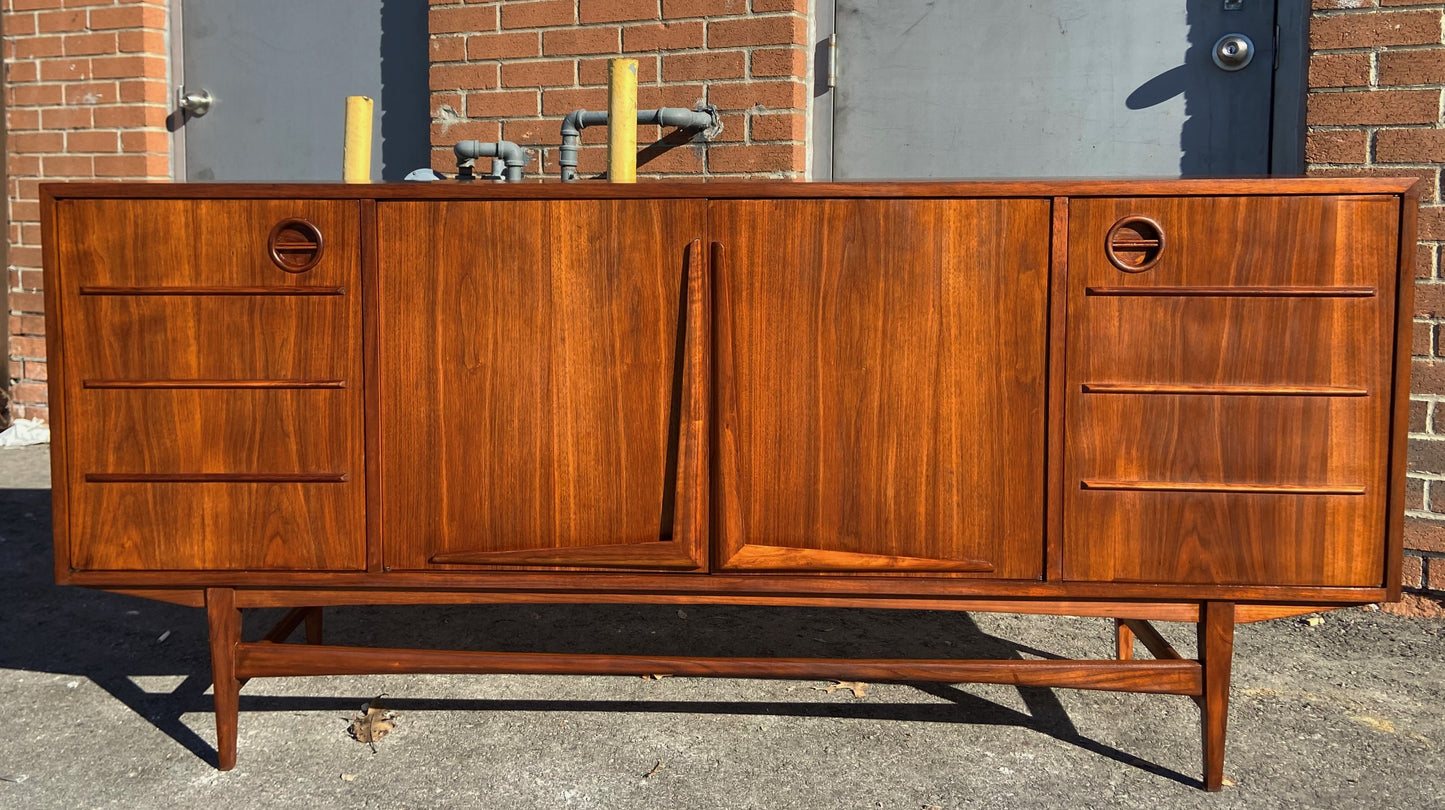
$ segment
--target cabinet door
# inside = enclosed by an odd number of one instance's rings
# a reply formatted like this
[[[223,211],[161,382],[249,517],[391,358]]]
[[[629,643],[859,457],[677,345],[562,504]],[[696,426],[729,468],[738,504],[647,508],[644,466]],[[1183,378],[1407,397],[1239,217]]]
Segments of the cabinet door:
[[[1383,578],[1399,203],[1393,197],[1311,197],[1079,199],[1070,204],[1064,573],[1067,579],[1215,584],[1380,586]]]
[[[695,570],[704,565],[703,443],[706,427],[705,268],[700,256],[705,204],[691,200],[386,202],[378,204],[380,258],[378,343],[380,384],[381,526],[386,567],[394,569],[495,566],[524,566]]]
[[[61,304],[51,323],[59,327],[64,437],[70,565],[78,570],[357,570],[365,567],[360,281],[360,205],[352,200],[60,200],[54,218],[55,263],[45,283],[57,285]]]
[[[1044,416],[1050,204],[1042,200],[789,200],[713,202],[709,216],[714,249],[717,427],[714,468],[715,564],[723,569],[749,571],[877,572],[1038,579],[1043,567]]]

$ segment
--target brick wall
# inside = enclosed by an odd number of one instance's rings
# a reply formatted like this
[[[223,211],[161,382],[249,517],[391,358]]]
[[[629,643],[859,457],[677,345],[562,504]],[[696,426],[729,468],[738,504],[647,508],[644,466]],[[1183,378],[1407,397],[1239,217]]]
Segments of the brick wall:
[[[723,130],[706,145],[656,144],[660,129],[646,126],[638,131],[640,176],[803,176],[807,169],[808,47],[808,0],[543,0],[491,3],[430,0],[433,168],[449,173],[456,169],[450,146],[461,139],[510,140],[527,147],[535,157],[527,172],[558,176],[556,157],[561,117],[574,109],[607,110],[607,59],[625,54],[639,61],[639,109],[667,106],[690,108],[703,101],[719,107]],[[584,129],[578,170],[585,178],[605,171],[605,127]]]
[[[43,179],[162,179],[170,177],[169,138],[164,125],[169,106],[166,0],[3,0],[2,17],[7,127],[7,181],[9,264],[7,272],[10,388],[13,417],[47,418],[46,377],[38,201],[38,183]]]
[[[1307,154],[1311,174],[1402,174],[1421,178],[1420,240],[1416,255],[1416,322],[1414,330],[1406,539],[1405,584],[1410,588],[1445,591],[1445,269],[1441,256],[1445,233],[1445,199],[1441,195],[1441,168],[1445,161],[1445,128],[1442,124],[1442,88],[1445,84],[1444,3],[1418,0],[1313,0]]]

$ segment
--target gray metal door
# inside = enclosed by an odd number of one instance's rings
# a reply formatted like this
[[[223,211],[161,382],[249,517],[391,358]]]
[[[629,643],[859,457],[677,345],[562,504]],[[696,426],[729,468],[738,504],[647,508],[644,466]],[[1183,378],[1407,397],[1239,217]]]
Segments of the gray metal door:
[[[950,177],[1257,175],[1271,172],[1271,129],[1274,100],[1276,8],[1272,0],[893,0],[836,0],[837,61],[833,110],[832,175],[837,178]],[[1240,57],[1225,54],[1222,67],[1213,59],[1217,41],[1229,34],[1241,34],[1253,43],[1253,55],[1246,66],[1232,71]]]
[[[184,177],[189,180],[242,181],[340,181],[342,174],[345,97],[364,94],[375,99],[372,179],[401,180],[409,170],[429,166],[428,4],[413,0],[181,0],[181,81],[188,92],[208,91],[215,100],[203,116],[175,114],[171,124],[183,129]]]

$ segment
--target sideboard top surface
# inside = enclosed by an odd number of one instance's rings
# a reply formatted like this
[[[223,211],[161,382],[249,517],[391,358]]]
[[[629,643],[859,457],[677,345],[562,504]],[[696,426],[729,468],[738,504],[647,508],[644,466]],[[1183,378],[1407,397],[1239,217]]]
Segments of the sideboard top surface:
[[[707,182],[665,181],[618,184],[602,182],[563,183],[552,181],[509,184],[490,181],[356,184],[328,183],[243,184],[219,183],[116,182],[45,183],[41,187],[42,196],[54,199],[73,198],[283,198],[404,200],[459,199],[496,200],[510,199],[747,198],[1087,197],[1208,195],[1412,194],[1418,180],[1408,177],[1300,177],[1296,178],[987,180],[824,182],[754,180]]]

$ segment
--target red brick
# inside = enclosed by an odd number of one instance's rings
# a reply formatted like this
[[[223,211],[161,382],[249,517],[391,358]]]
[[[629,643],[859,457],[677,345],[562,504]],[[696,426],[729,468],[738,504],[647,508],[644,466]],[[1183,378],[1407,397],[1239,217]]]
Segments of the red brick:
[[[98,83],[86,83],[66,84],[62,86],[65,102],[69,104],[111,104],[120,100],[118,84],[114,82],[100,82]]]
[[[95,175],[99,178],[160,178],[169,174],[169,160],[167,156],[149,155],[102,155],[95,158]]]
[[[1307,134],[1305,155],[1308,162],[1314,164],[1364,164],[1368,158],[1368,136],[1363,130],[1333,130],[1311,129]]]
[[[441,36],[430,38],[430,45],[431,63],[466,60],[466,41],[464,36]]]
[[[45,339],[16,337],[10,339],[10,353],[12,357],[31,359],[46,359],[46,344]]]
[[[746,14],[748,10],[746,0],[662,0],[662,15],[664,19],[735,15]]]
[[[25,404],[18,401],[13,403],[13,413],[16,418],[34,419],[43,422],[48,422],[48,408],[43,406],[31,405]]]
[[[1362,87],[1370,85],[1370,53],[1337,53],[1335,54],[1316,54],[1311,56],[1309,62],[1309,87]]]
[[[64,150],[64,135],[56,132],[30,132],[26,133],[11,133],[8,139],[8,148],[15,152],[36,154],[60,152]]]
[[[708,23],[707,36],[708,47],[729,47],[783,44],[794,44],[805,45],[807,41],[807,22],[805,18],[789,15],[780,15],[737,19],[712,21]]]
[[[561,116],[577,109],[606,110],[608,106],[608,90],[604,87],[599,88],[563,89],[543,90],[541,114],[548,116]]]
[[[42,313],[44,309],[44,299],[43,295],[36,293],[10,291],[9,296],[9,307],[11,311],[26,313]]]
[[[91,69],[91,60],[83,58],[79,59],[59,59],[45,60],[39,63],[40,81],[83,81],[92,78]]]
[[[141,80],[119,81],[119,91],[118,96],[121,102],[147,102],[159,104],[166,104],[172,102],[171,89],[165,81]]]
[[[117,32],[117,48],[120,53],[146,53],[154,55],[164,55],[166,51],[166,35],[162,32],[138,30]]]
[[[130,153],[154,153],[163,154],[167,153],[170,147],[170,138],[164,130],[138,130],[119,133],[122,151]]]
[[[48,368],[46,363],[31,361],[23,362],[25,379],[40,381],[44,381],[48,380]]]
[[[11,397],[17,402],[45,404],[48,400],[48,387],[42,383],[24,382],[13,386],[10,391]]]
[[[95,107],[93,111],[95,126],[124,128],[129,127],[164,127],[167,114],[165,108],[153,106],[129,105],[131,106],[109,106]]]
[[[61,155],[47,155],[42,159],[43,176],[47,178],[94,178],[94,157],[83,155]]]
[[[537,92],[532,90],[491,90],[466,94],[467,116],[472,117],[521,117],[534,116],[538,114]]]
[[[808,0],[752,0],[751,9],[754,13],[767,12],[790,11],[802,14],[808,13]]]
[[[661,107],[676,107],[691,108],[705,101],[705,90],[702,84],[689,84],[672,83],[638,87],[638,107],[644,109],[649,109]]]
[[[669,148],[659,147],[658,151],[644,150],[639,160],[638,169],[649,173],[680,174],[700,174],[704,167],[703,150],[689,144],[679,144]]]
[[[608,66],[610,59],[606,58],[578,59],[578,83],[583,86],[604,85],[608,84]],[[658,76],[658,57],[638,54],[630,56],[638,61],[638,80],[640,84],[657,82]]]
[[[1376,134],[1376,161],[1382,163],[1438,163],[1445,162],[1445,129],[1381,129]]]
[[[139,77],[164,78],[166,74],[166,59],[159,57],[135,55],[100,57],[91,60],[91,72],[93,77],[99,79],[114,78],[118,79]]]
[[[499,86],[497,65],[492,63],[468,64],[437,64],[429,70],[429,83],[432,90],[451,90],[455,89],[472,90],[493,89]]]
[[[1423,551],[1440,552],[1445,552],[1445,523],[1436,522],[1417,518],[1406,519],[1404,530],[1404,548]]]
[[[1434,349],[1434,324],[1417,321],[1413,323],[1412,342],[1412,356],[1425,357],[1432,356]]]
[[[784,48],[762,48],[753,50],[751,58],[751,76],[759,77],[784,76],[802,78],[806,77],[808,68],[808,59],[806,50],[800,47],[786,47]]]
[[[1420,400],[1411,400],[1409,407],[1409,433],[1425,433],[1427,429],[1429,401]]]
[[[429,28],[432,35],[439,34],[473,32],[489,32],[497,30],[497,9],[493,7],[460,7],[433,9],[429,13]]]
[[[1308,121],[1312,125],[1433,124],[1439,119],[1440,90],[1393,90],[1389,91],[1350,91],[1326,93],[1310,93],[1308,99]]]
[[[1445,241],[1445,206],[1437,205],[1422,206],[1419,213],[1418,226],[1418,238],[1425,241]]]
[[[709,171],[733,173],[790,172],[805,170],[806,149],[802,144],[792,145],[740,145],[714,146],[708,150],[707,163]],[[1445,461],[1445,448],[1442,448],[1442,461]]]
[[[742,51],[709,51],[700,53],[665,55],[662,60],[662,76],[665,81],[677,81],[723,79],[739,79],[745,76],[746,53]]]
[[[1414,6],[1435,5],[1439,5],[1439,0],[1380,0],[1380,5],[1386,7]],[[1349,2],[1353,0],[1316,0],[1316,2],[1333,2],[1332,8],[1339,6],[1344,2]]]
[[[87,12],[82,11],[63,11],[41,12],[36,15],[36,31],[45,33],[87,31]]]
[[[1442,16],[1439,11],[1403,11],[1313,17],[1310,23],[1310,46],[1312,50],[1376,47],[1390,45],[1440,44]]]
[[[559,142],[558,121],[552,118],[546,119],[515,119],[502,122],[502,138],[524,145],[535,145],[547,147],[554,147]]]
[[[801,113],[782,113],[778,114],[754,115],[751,120],[751,136],[754,141],[803,141],[807,139],[806,116]]]
[[[163,30],[167,24],[167,13],[164,7],[131,4],[117,7],[92,9],[89,13],[90,28],[97,30],[112,29],[132,29],[145,28]]]
[[[552,60],[546,61],[507,62],[501,65],[501,87],[545,87],[570,86],[575,82],[576,62],[572,60]]]
[[[502,29],[521,28],[532,28],[573,25],[576,21],[576,0],[543,0],[539,2],[526,2],[506,3],[501,8],[501,25]]]
[[[619,28],[609,27],[562,29],[547,30],[542,33],[542,50],[546,56],[603,53],[616,53],[619,49]]]
[[[68,132],[65,136],[65,151],[72,153],[100,152],[109,153],[119,151],[119,141],[117,132],[104,130],[93,131],[76,131]]]
[[[63,36],[58,35],[19,38],[13,41],[13,55],[7,55],[7,62],[10,58],[23,59],[59,56],[65,53]]]
[[[659,15],[659,0],[578,0],[578,19],[582,23],[614,22],[657,19]]]
[[[541,54],[539,33],[531,32],[516,32],[497,34],[480,34],[467,38],[467,58],[474,61],[494,59],[503,59],[536,57]]]
[[[705,28],[703,22],[680,22],[676,23],[658,23],[627,26],[622,29],[623,48],[625,52],[663,50],[678,50],[703,47],[705,40]]]
[[[1413,555],[1407,555],[1402,558],[1402,585],[1406,588],[1421,588],[1423,583],[1423,558]]]
[[[774,109],[805,109],[808,91],[802,82],[781,80],[716,84],[710,85],[707,101],[722,110],[745,110],[758,106]]]
[[[38,61],[7,61],[4,65],[6,80],[11,83],[35,82],[39,76]]]
[[[1378,85],[1439,85],[1445,82],[1445,48],[1432,48],[1423,50],[1397,51],[1386,50],[1380,53],[1378,59]]]
[[[89,33],[87,34],[73,34],[64,36],[64,52],[66,56],[114,54],[118,52],[117,38],[115,33]]]
[[[1445,282],[1423,281],[1417,281],[1415,285],[1415,317],[1429,319],[1445,319]]]
[[[7,14],[3,22],[4,34],[11,37],[23,36],[36,33],[36,17],[32,14]]]
[[[1417,244],[1415,268],[1416,266],[1415,278],[1420,279],[1428,279],[1434,277],[1435,270],[1436,246],[1432,244]]]

